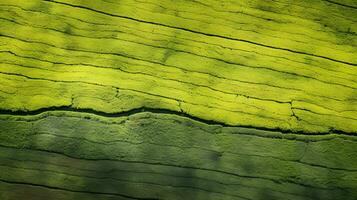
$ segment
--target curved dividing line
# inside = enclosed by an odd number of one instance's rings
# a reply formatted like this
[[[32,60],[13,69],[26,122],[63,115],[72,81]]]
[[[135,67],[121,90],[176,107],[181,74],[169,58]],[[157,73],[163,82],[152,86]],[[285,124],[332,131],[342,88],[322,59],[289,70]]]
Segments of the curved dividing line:
[[[203,35],[213,37],[220,38],[248,43],[273,49],[282,50],[288,51],[294,53],[316,57],[340,63],[347,64],[345,65],[357,66],[357,63],[353,63],[345,61],[338,60],[333,58],[325,57],[327,56],[318,55],[290,49],[287,48],[277,47],[256,42],[251,41],[243,39],[234,38],[226,36],[209,33],[193,30],[186,28],[169,25],[156,22],[142,20],[131,17],[110,13],[79,5],[75,5],[63,2],[61,2],[54,0],[42,0],[46,2],[47,2],[60,4],[76,8],[84,9],[87,10],[114,17],[122,18],[139,22],[149,24],[167,27],[169,28],[176,29],[184,31]]]
[[[249,125],[230,125],[223,122],[212,120],[203,119],[192,115],[188,113],[166,109],[158,108],[142,107],[120,112],[116,112],[110,113],[96,110],[89,108],[75,108],[71,106],[63,106],[42,108],[35,110],[28,111],[20,110],[12,110],[0,109],[0,116],[3,115],[28,116],[41,114],[45,112],[56,111],[67,111],[81,113],[93,114],[99,116],[107,117],[111,118],[120,117],[125,117],[145,112],[149,113],[160,114],[169,114],[179,116],[186,118],[209,125],[218,125],[223,127],[240,128],[247,128],[259,130],[263,131],[267,131],[279,133],[285,133],[305,135],[313,136],[334,134],[339,135],[353,136],[357,136],[357,132],[347,132],[340,130],[332,129],[327,132],[309,133],[309,132],[289,130],[284,130],[279,128],[257,127]]]
[[[199,170],[220,173],[231,176],[250,179],[258,179],[265,180],[273,182],[277,184],[282,184],[283,182],[293,184],[304,187],[308,187],[316,189],[325,190],[331,190],[331,188],[322,187],[318,186],[311,185],[310,183],[297,182],[293,180],[282,180],[276,179],[269,177],[264,177],[238,174],[233,172],[223,170],[208,168],[197,167],[195,166],[180,165],[168,163],[157,162],[152,162],[133,160],[124,160],[109,158],[89,158],[79,157],[67,154],[65,152],[61,152],[54,150],[49,150],[38,148],[33,149],[27,148],[23,148],[21,147],[22,150],[29,150],[43,152],[60,155],[75,159],[78,159],[90,161],[108,161],[132,163],[144,164],[151,165],[171,167],[188,169],[193,170]],[[12,147],[4,146],[0,144],[0,147],[11,148],[20,149],[17,147]],[[343,190],[344,188],[339,187],[335,187],[336,189]]]
[[[336,2],[329,0],[323,0],[329,3],[341,6],[353,9],[357,9],[357,7],[355,6],[344,4]]]
[[[0,182],[3,182],[9,184],[26,185],[36,187],[40,187],[48,189],[65,191],[68,192],[79,193],[83,193],[95,195],[108,195],[112,196],[123,197],[128,199],[145,200],[161,200],[157,198],[139,198],[121,194],[113,193],[96,192],[88,191],[84,191],[74,190],[57,187],[44,185],[40,184],[30,183],[15,181],[11,181],[0,179]]]

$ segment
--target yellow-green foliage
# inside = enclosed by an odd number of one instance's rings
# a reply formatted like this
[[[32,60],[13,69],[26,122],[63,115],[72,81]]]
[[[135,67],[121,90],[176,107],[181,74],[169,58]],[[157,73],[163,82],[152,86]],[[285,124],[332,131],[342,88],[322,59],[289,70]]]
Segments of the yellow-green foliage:
[[[282,0],[273,2],[251,1],[242,2],[154,1],[137,2],[131,1],[52,1],[23,1],[5,0],[0,2],[1,66],[0,109],[31,110],[56,106],[69,106],[113,113],[140,107],[161,108],[184,112],[197,117],[229,124],[308,132],[327,132],[334,130],[355,133],[357,129],[357,114],[356,23],[357,10],[322,1],[303,1],[288,3]]]
[[[357,138],[357,4],[355,0],[243,0],[0,0],[0,200],[38,199],[65,200],[163,199],[226,200],[230,199],[269,200],[283,199],[296,200],[318,199],[331,200],[357,200]]]

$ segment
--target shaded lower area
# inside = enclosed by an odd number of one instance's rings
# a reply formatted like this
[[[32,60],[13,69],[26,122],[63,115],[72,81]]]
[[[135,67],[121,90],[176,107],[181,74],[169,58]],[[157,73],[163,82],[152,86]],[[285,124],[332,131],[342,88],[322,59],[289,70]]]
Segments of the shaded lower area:
[[[0,199],[8,200],[27,199],[52,199],[56,200],[73,199],[219,199],[265,199],[357,199],[357,175],[356,149],[357,139],[353,136],[332,134],[328,135],[301,135],[246,128],[207,124],[185,117],[172,114],[143,112],[126,116],[108,117],[87,113],[64,111],[52,111],[26,116],[14,116],[10,114],[0,116]]]

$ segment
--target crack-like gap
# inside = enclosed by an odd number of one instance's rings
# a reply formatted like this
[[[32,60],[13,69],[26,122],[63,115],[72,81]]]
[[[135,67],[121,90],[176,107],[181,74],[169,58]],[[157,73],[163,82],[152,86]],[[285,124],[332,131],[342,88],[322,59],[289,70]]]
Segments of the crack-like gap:
[[[197,117],[190,114],[186,112],[182,112],[161,108],[142,107],[120,112],[114,112],[110,113],[96,110],[89,108],[77,108],[70,106],[57,106],[42,108],[35,110],[14,110],[0,109],[0,115],[5,115],[26,116],[37,115],[41,114],[45,112],[56,111],[67,111],[81,113],[93,114],[99,116],[113,118],[122,117],[126,117],[137,114],[142,113],[167,114],[179,116],[193,120],[202,123],[209,125],[218,125],[224,127],[232,127],[249,128],[258,130],[274,132],[281,133],[290,133],[308,135],[308,134],[312,136],[325,135],[333,134],[340,135],[357,136],[355,132],[346,132],[341,130],[330,128],[329,131],[323,132],[314,132],[312,133],[300,130],[290,130],[278,128],[260,127],[253,126],[249,125],[232,125],[217,121],[213,120],[209,120]]]

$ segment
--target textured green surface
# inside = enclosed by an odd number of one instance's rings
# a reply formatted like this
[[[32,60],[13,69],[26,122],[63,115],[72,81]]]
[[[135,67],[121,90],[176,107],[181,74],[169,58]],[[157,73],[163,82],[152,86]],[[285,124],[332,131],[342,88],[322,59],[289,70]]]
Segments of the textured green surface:
[[[177,199],[338,199],[355,199],[357,183],[357,153],[355,149],[357,141],[354,136],[343,136],[333,135],[329,137],[303,136],[235,127],[224,127],[217,125],[208,125],[173,115],[142,113],[110,120],[101,118],[91,114],[78,114],[70,112],[49,112],[33,117],[20,117],[2,116],[0,125],[9,129],[0,133],[0,155],[1,171],[0,180],[4,180],[3,186],[8,193],[13,194],[5,187],[8,183],[29,183],[44,187],[49,196],[56,194],[51,188],[60,188],[62,193],[74,193],[90,196],[90,192],[110,194],[118,196],[123,195],[140,198]],[[100,198],[111,199],[103,194]],[[19,188],[28,186],[18,185]],[[10,138],[8,132],[12,132]]]
[[[353,0],[246,0],[242,1],[228,0],[89,0],[0,0],[0,199],[14,200],[23,199],[90,199],[269,199],[357,199],[357,36],[357,2]]]

